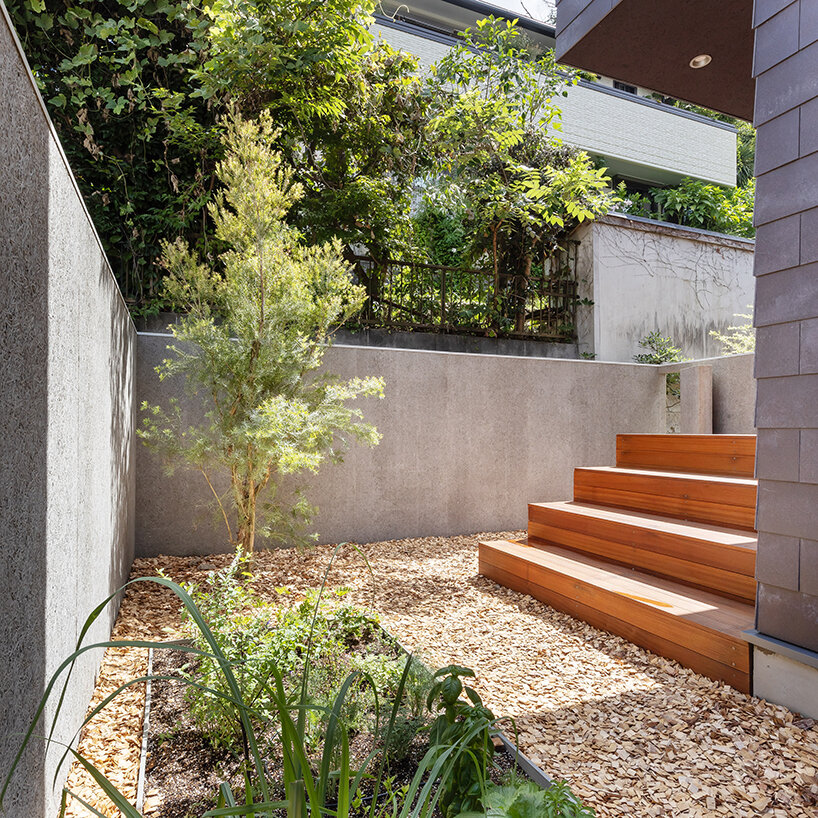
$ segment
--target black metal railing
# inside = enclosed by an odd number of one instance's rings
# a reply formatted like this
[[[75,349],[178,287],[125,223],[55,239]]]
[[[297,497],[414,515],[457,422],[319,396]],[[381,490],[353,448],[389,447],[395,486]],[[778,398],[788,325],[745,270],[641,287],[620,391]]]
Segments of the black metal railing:
[[[501,336],[566,342],[574,340],[577,296],[576,265],[576,242],[570,242],[531,267],[530,273],[501,273],[496,276],[491,270],[454,267],[402,260],[377,261],[367,256],[355,256],[356,277],[367,289],[368,298],[363,311],[356,321],[367,327]]]

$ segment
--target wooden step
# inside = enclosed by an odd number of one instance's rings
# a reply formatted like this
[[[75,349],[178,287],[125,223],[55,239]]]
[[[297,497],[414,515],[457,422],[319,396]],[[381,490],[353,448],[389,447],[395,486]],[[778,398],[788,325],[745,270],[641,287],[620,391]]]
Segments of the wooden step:
[[[710,678],[723,681],[744,692],[750,691],[750,649],[741,632],[753,626],[754,607],[703,591],[614,565],[557,547],[536,547],[522,542],[496,541],[479,543],[479,572],[502,585],[527,594],[601,629],[618,635],[649,650],[672,659]]]
[[[529,503],[528,537],[531,544],[555,545],[628,566],[650,573],[750,602],[755,600],[755,561],[756,535],[743,530],[682,521],[673,518],[624,511],[594,505],[563,503]]]
[[[752,479],[722,476],[692,474],[611,467],[586,467],[574,469],[574,501],[630,509],[636,511],[730,527],[753,530],[755,519],[756,481]]]
[[[626,468],[689,472],[754,478],[756,435],[746,435],[618,434],[616,444],[616,466]]]

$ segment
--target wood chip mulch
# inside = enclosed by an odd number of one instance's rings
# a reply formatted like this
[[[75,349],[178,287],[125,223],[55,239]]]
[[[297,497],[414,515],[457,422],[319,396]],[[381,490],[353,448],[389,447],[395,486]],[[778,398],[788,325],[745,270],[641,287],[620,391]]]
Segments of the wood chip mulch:
[[[477,540],[522,536],[514,533],[391,541],[362,546],[375,576],[373,581],[360,555],[348,546],[338,558],[330,575],[330,585],[352,588],[347,600],[376,608],[388,630],[432,665],[465,664],[478,671],[477,689],[496,714],[515,718],[522,749],[552,777],[566,779],[577,794],[603,818],[610,816],[688,818],[778,816],[809,818],[818,817],[818,724],[782,707],[747,696],[490,581],[477,574]],[[135,791],[144,693],[136,693],[99,716],[85,734],[80,748],[131,796]],[[323,546],[304,551],[263,551],[256,556],[255,588],[271,599],[279,598],[274,589],[287,586],[296,599],[320,583],[333,549]],[[121,609],[114,638],[181,638],[176,597],[158,586],[140,583],[129,590]],[[138,559],[134,565],[133,576],[164,574],[176,580],[194,581],[229,563],[229,555],[202,557]],[[127,649],[107,652],[96,694],[97,698],[124,676],[144,673],[145,652]],[[118,816],[75,766],[68,784],[108,816]],[[72,816],[88,814],[76,804]]]

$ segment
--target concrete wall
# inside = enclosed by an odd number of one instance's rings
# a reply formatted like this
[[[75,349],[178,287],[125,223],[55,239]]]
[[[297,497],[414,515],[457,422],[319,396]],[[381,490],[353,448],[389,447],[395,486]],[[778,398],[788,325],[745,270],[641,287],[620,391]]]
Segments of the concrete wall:
[[[711,330],[724,330],[735,321],[734,315],[747,312],[754,299],[753,241],[617,214],[612,214],[580,227],[572,236],[581,242],[577,265],[581,295],[593,302],[592,306],[579,308],[577,325],[580,352],[594,352],[598,360],[629,361],[640,351],[638,341],[654,330],[671,339],[686,357],[698,359],[721,355],[721,344],[709,335]]]
[[[73,649],[82,623],[96,604],[126,579],[132,559],[135,490],[133,418],[135,331],[12,30],[5,8],[0,2],[0,138],[3,160],[0,164],[0,258],[3,262],[0,307],[0,644],[4,658],[0,668],[0,779],[6,774],[50,675]],[[37,818],[54,813],[56,803],[51,783],[57,748],[46,755],[44,744],[35,740],[11,786],[5,813],[9,818]],[[86,710],[100,656],[89,656],[77,665],[56,739],[69,740]],[[94,626],[92,638],[107,638],[115,611],[108,612]],[[36,732],[47,733],[48,723]]]
[[[818,653],[818,15],[815,0],[767,2],[755,1],[756,50],[755,55],[756,96],[755,121],[758,132],[756,160],[757,192],[755,219],[758,230],[755,272],[757,279],[756,311],[757,345],[756,353],[759,499],[756,519],[759,532],[757,575],[758,582],[757,629],[764,634]],[[813,674],[813,715],[818,715],[818,675]]]
[[[664,432],[665,377],[655,367],[570,360],[524,358],[410,350],[335,346],[325,358],[329,370],[345,377],[374,374],[386,377],[386,399],[364,402],[365,415],[385,436],[375,449],[355,447],[342,465],[327,466],[313,481],[309,498],[321,508],[315,526],[321,542],[352,540],[362,542],[404,537],[525,528],[528,502],[566,499],[571,496],[573,467],[582,464],[614,465],[616,432]],[[204,481],[198,473],[181,471],[169,479],[155,456],[141,445],[137,452],[137,553],[141,555],[204,553],[227,550],[224,532],[204,507],[209,498]],[[138,399],[158,403],[175,394],[193,418],[195,410],[178,383],[160,382],[153,369],[164,355],[169,336],[140,334],[138,344]]]
[[[713,433],[718,434],[755,434],[755,403],[754,354],[745,354],[715,358],[705,362],[713,368]]]
[[[658,184],[678,182],[685,175],[724,185],[734,185],[736,180],[735,161],[736,137],[734,128],[662,104],[644,97],[613,90],[608,82],[601,84],[582,82],[568,91],[568,96],[559,100],[565,141],[602,158],[612,174],[624,175]],[[427,70],[447,53],[453,39],[406,25],[397,27],[376,22],[372,32],[397,49],[411,53],[418,57],[423,70]]]

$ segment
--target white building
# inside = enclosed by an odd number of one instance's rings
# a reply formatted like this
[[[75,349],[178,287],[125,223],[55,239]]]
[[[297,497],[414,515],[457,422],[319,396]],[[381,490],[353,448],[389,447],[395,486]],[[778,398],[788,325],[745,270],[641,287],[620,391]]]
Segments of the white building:
[[[623,179],[647,186],[676,184],[686,176],[721,185],[733,186],[736,180],[736,132],[730,125],[670,106],[650,98],[651,91],[607,78],[602,78],[597,82],[580,81],[561,102],[564,140],[600,158],[615,182]],[[554,48],[554,26],[514,12],[517,6],[542,10],[548,6],[541,0],[534,7],[522,0],[509,0],[511,11],[477,0],[383,0],[374,28],[374,32],[395,48],[417,55],[422,67],[428,67],[440,59],[456,40],[457,33],[490,15],[519,20],[519,25],[533,41],[545,48]]]

